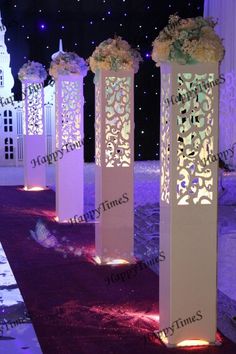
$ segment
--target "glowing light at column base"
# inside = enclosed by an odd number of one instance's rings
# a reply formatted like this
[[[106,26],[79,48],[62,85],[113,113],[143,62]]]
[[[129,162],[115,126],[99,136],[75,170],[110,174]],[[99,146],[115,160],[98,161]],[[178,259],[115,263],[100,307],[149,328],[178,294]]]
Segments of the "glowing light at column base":
[[[25,191],[40,191],[45,190],[48,188],[38,187],[33,187],[29,188],[25,186],[23,189]]]
[[[66,220],[59,220],[59,218],[57,215],[55,218],[54,216],[54,220],[57,222],[62,223],[71,224],[70,221],[65,219]]]
[[[122,259],[115,259],[111,260],[107,259],[107,260],[102,262],[101,258],[99,256],[95,256],[94,259],[94,261],[98,264],[115,265],[129,264],[130,262],[126,260]]]
[[[95,262],[96,263],[100,265],[102,264],[101,260],[99,256],[96,256],[93,258]]]
[[[109,265],[117,265],[124,264],[128,264],[130,263],[126,260],[122,259],[113,259],[115,260],[107,261],[106,264]]]
[[[180,342],[176,345],[179,347],[190,346],[204,346],[209,345],[209,342],[204,340],[185,340]]]
[[[168,339],[163,335],[161,335],[161,341],[166,345],[170,344],[168,343]],[[155,331],[154,332],[155,334]]]

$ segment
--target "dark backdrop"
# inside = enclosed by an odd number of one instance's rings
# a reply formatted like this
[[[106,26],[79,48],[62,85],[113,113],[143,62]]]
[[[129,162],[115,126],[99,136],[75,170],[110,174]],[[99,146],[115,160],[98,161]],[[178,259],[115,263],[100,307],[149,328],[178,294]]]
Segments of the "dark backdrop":
[[[8,51],[11,55],[11,64],[15,79],[19,69],[28,59],[38,61],[49,67],[51,55],[58,50],[58,44],[59,38],[63,38],[64,50],[75,51],[84,58],[88,58],[99,43],[115,34],[120,35],[135,47],[139,47],[144,60],[139,72],[135,77],[135,160],[148,160],[159,159],[159,121],[160,111],[159,107],[160,97],[160,72],[150,57],[152,43],[162,28],[167,24],[169,15],[177,12],[182,17],[194,17],[203,14],[203,0],[73,0],[0,0],[0,8],[2,12],[3,22],[7,27],[6,40]],[[85,135],[89,138],[85,148],[85,161],[94,161],[94,98],[93,75],[90,71],[85,80]],[[20,83],[17,79],[14,89],[17,99],[21,99],[20,94],[21,88]]]

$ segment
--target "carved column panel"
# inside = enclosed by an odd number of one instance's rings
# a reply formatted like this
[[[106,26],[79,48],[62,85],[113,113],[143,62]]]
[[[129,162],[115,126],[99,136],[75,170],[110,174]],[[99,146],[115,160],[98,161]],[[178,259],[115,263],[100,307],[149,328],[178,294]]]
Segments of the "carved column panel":
[[[96,226],[96,254],[102,263],[109,263],[123,261],[131,262],[133,257],[134,218],[133,201],[133,133],[134,129],[133,108],[133,71],[121,71],[117,72],[101,70],[96,83],[96,114],[95,125],[96,147],[96,202],[95,207],[100,209],[100,216]]]
[[[46,187],[46,169],[45,164],[41,164],[42,159],[46,154],[45,122],[44,121],[44,99],[43,82],[39,80],[37,81],[26,80],[22,81],[23,109],[23,123],[24,145],[24,185],[26,190],[44,188]],[[31,160],[38,160],[40,164],[35,165]]]
[[[161,175],[160,206],[160,249],[166,254],[166,260],[160,264],[160,329],[172,326],[176,320],[191,318],[189,324],[185,326],[174,324],[174,334],[165,340],[169,346],[175,346],[184,341],[194,339],[207,341],[213,343],[215,339],[216,329],[216,298],[217,284],[216,280],[217,250],[217,211],[218,163],[205,164],[208,154],[217,154],[218,150],[218,79],[218,65],[214,64],[179,65],[162,64],[161,69]],[[203,317],[198,321],[192,317],[200,310]]]
[[[83,215],[84,201],[84,156],[83,141],[84,137],[83,114],[84,97],[83,94],[83,77],[79,75],[60,75],[56,81],[56,149],[62,151],[56,162],[56,214],[59,222],[67,221],[77,215]]]

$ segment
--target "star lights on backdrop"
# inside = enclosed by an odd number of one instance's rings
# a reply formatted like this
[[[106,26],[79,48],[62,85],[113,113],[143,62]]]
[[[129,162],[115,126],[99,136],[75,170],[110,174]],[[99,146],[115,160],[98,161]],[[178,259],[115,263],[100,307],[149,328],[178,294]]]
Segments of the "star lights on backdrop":
[[[179,1],[149,0],[74,0],[69,2],[65,0],[42,0],[39,7],[36,3],[29,0],[12,2],[10,6],[6,0],[0,5],[4,18],[4,22],[7,28],[8,50],[11,54],[14,77],[20,67],[27,59],[39,61],[49,68],[51,55],[57,51],[59,38],[63,38],[64,50],[74,51],[84,58],[88,58],[100,42],[116,34],[121,36],[135,47],[139,48],[144,61],[141,65],[139,73],[135,75],[135,160],[146,160],[159,159],[159,128],[160,72],[151,59],[152,43],[162,28],[167,24],[169,15],[178,12],[181,17],[193,17],[203,15],[203,0],[183,0]],[[89,141],[85,149],[85,161],[94,161],[94,93],[93,76],[90,72],[85,81],[85,132]],[[15,92],[19,95],[20,85],[16,86]]]

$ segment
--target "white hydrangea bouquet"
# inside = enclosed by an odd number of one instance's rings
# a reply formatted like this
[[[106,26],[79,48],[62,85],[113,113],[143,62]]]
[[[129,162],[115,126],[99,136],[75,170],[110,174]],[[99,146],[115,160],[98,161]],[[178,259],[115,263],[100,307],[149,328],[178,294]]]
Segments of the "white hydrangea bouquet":
[[[224,58],[225,50],[220,37],[216,33],[214,29],[217,23],[211,18],[205,18],[201,17],[182,19],[177,15],[170,15],[168,24],[159,34],[153,43],[152,59],[155,61],[157,66],[160,66],[161,62],[176,62],[179,64],[191,64],[209,62],[219,62]]]
[[[46,70],[42,64],[38,62],[30,61],[29,61],[23,65],[20,69],[18,73],[18,78],[22,81],[26,80],[30,80],[34,81],[35,80],[39,80],[39,79],[43,81],[47,78],[48,75]]]
[[[64,52],[66,53],[62,53],[58,54],[54,60],[52,60],[49,71],[49,73],[54,79],[58,79],[58,75],[68,75],[73,74],[82,75],[83,77],[87,75],[88,67],[88,66],[85,60],[77,55],[76,53],[72,52]]]
[[[138,50],[132,48],[129,43],[118,36],[113,39],[110,38],[102,42],[95,50],[92,55],[88,60],[90,65],[91,70],[95,73],[99,70],[102,69],[117,71],[120,70],[126,70],[133,69],[136,74],[139,69],[139,63],[142,62],[142,58]]]

